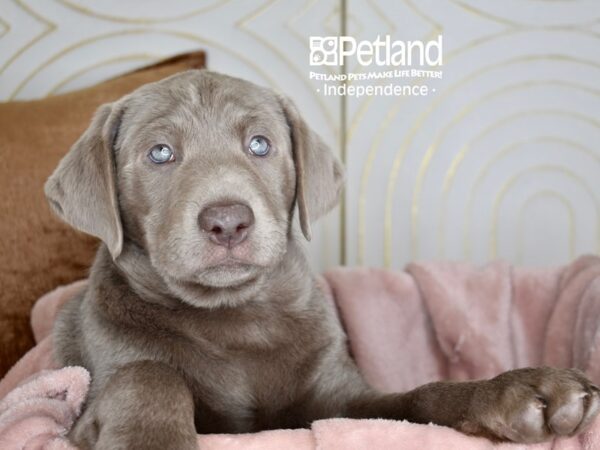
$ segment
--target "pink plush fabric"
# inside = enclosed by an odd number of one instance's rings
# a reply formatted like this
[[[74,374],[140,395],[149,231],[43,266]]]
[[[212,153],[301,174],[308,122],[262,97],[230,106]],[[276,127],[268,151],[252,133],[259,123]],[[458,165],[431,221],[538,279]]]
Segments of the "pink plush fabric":
[[[515,268],[503,262],[496,262],[480,267],[459,263],[412,263],[401,273],[378,269],[336,269],[325,274],[349,338],[354,357],[369,382],[383,391],[404,391],[427,382],[443,379],[462,380],[491,377],[503,371],[520,367],[546,365],[558,367],[577,367],[585,371],[597,384],[600,380],[600,257],[585,255],[566,267],[547,269],[531,269]]]
[[[337,269],[326,273],[322,281],[325,292],[335,300],[341,318],[348,333],[351,350],[367,380],[382,391],[402,391],[433,380],[491,377],[502,371],[525,366],[546,365],[581,368],[597,384],[600,380],[600,257],[586,256],[565,267],[550,269],[519,269],[498,261],[482,267],[453,263],[411,263],[403,273],[376,269]],[[89,377],[83,368],[66,368],[27,378],[43,369],[52,367],[50,329],[59,307],[84,287],[84,281],[46,294],[33,309],[32,323],[38,344],[0,381],[0,449],[71,448],[64,437],[79,411],[87,391]],[[600,419],[587,432],[577,437],[531,446],[509,444],[494,445],[483,439],[468,437],[445,427],[413,424],[401,421],[332,419],[315,422],[310,430],[279,430],[243,435],[198,435],[199,446],[204,449],[361,449],[365,448],[421,450],[425,448],[463,449],[600,449]]]
[[[65,435],[79,414],[88,389],[90,379],[89,374],[83,367],[68,367],[58,370],[43,371],[26,380],[23,384],[11,391],[0,403],[0,449],[68,449],[75,448],[66,440]]]

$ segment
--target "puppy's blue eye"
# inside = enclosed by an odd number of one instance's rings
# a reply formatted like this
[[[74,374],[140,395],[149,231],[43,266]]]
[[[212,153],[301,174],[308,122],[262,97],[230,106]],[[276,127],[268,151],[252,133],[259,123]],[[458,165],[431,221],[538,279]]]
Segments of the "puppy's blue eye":
[[[267,155],[270,150],[270,143],[265,137],[261,136],[254,136],[250,141],[248,148],[251,153],[257,156],[263,156]]]
[[[174,152],[168,145],[164,144],[159,144],[152,147],[148,156],[153,163],[160,164],[171,162],[175,160]]]

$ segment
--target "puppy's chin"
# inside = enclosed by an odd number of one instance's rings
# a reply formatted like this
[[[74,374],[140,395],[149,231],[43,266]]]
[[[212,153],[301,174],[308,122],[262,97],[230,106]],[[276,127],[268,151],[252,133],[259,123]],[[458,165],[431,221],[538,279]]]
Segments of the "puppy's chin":
[[[195,281],[207,287],[216,288],[236,288],[255,279],[260,273],[262,268],[257,266],[245,263],[228,263],[210,267],[204,270],[195,277]]]
[[[193,277],[179,278],[174,278],[167,275],[163,278],[171,293],[184,302],[196,307],[210,308],[231,307],[239,306],[255,298],[264,289],[265,275],[265,268],[259,266],[246,264],[227,265],[213,266],[200,272]]]

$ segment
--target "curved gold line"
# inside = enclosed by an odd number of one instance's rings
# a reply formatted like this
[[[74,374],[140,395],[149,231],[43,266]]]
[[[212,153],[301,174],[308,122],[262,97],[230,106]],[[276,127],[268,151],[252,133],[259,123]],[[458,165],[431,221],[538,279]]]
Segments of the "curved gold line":
[[[443,30],[443,26],[438,22],[434,19],[426,14],[414,4],[412,0],[403,0],[404,3],[420,17],[430,24],[434,28],[441,30],[439,31]]]
[[[523,244],[524,240],[523,236],[524,220],[524,211],[530,207],[530,204],[539,198],[549,197],[557,200],[564,206],[568,213],[569,227],[569,259],[573,259],[575,256],[575,213],[573,207],[565,196],[558,192],[550,189],[545,189],[534,194],[525,200],[519,209],[517,223],[517,240],[518,244],[517,249],[517,255],[516,262],[519,264],[523,264]]]
[[[425,21],[433,24],[433,29],[427,33],[423,39],[424,40],[431,36],[435,36],[442,32],[443,28],[438,24],[430,19],[418,10],[410,0],[401,0],[408,5],[410,9],[413,9],[416,14],[425,19]],[[352,73],[364,73],[369,67],[360,65],[356,69],[352,69]],[[362,23],[357,21],[358,24],[361,25],[361,29],[354,35],[359,35],[362,31]],[[347,17],[356,17],[351,14]]]
[[[217,42],[203,38],[193,34],[185,32],[171,30],[145,29],[141,29],[125,30],[116,32],[112,32],[96,36],[78,42],[63,49],[49,58],[35,69],[26,77],[21,82],[8,98],[13,100],[28,82],[46,67],[66,54],[76,49],[94,42],[118,36],[137,34],[159,34],[177,37],[204,44],[210,45],[237,58],[251,67],[265,79],[271,86],[276,87],[277,83],[259,66],[255,64],[245,56],[234,51]]]
[[[397,30],[396,24],[384,13],[374,0],[367,0],[367,2],[375,13],[382,21],[386,23],[390,30],[390,32],[393,32]]]
[[[498,245],[497,241],[499,208],[502,201],[511,187],[521,178],[532,172],[559,172],[581,185],[593,200],[596,208],[596,215],[598,223],[597,236],[597,242],[598,248],[597,250],[600,254],[600,204],[593,191],[587,183],[570,170],[560,166],[550,165],[541,165],[525,169],[511,177],[502,187],[494,202],[492,217],[492,230],[490,238],[490,245],[489,254],[492,259],[496,259]]]
[[[469,114],[477,108],[491,99],[508,92],[512,92],[532,87],[551,85],[571,88],[580,90],[600,97],[600,90],[590,88],[576,84],[560,80],[545,80],[539,81],[528,81],[506,86],[496,90],[480,98],[461,109],[443,129],[439,131],[425,153],[418,171],[412,200],[411,211],[411,252],[413,258],[417,256],[419,241],[417,232],[419,209],[419,204],[424,178],[432,160],[441,144],[450,130]]]
[[[38,12],[31,8],[22,0],[12,0],[28,14],[38,21],[48,26],[52,27],[56,27],[56,24],[40,14]]]
[[[301,81],[307,88],[309,92],[313,92],[313,87],[307,77],[302,74],[290,59],[267,39],[260,34],[246,28],[247,24],[261,15],[274,4],[277,0],[267,0],[263,5],[240,19],[235,24],[236,28],[240,29],[252,37],[274,53],[282,61],[288,66],[292,73],[295,73]],[[325,116],[330,127],[336,136],[339,136],[339,125],[323,101],[321,96],[317,95],[313,95]]]
[[[33,10],[21,0],[14,0],[16,4],[24,10],[28,14],[38,21],[43,23],[47,28],[22,47],[17,50],[0,68],[0,74],[2,74],[13,62],[34,45],[57,29],[57,25],[50,21]]]
[[[550,26],[546,25],[537,26],[532,24],[515,22],[511,20],[491,14],[459,0],[449,0],[454,4],[468,12],[475,15],[480,18],[485,18],[501,24],[519,28],[526,27],[530,29],[553,30],[553,31],[563,29],[575,29],[578,27],[588,27],[600,23],[600,17],[592,20],[593,21],[567,25]]]
[[[545,138],[554,138],[553,142],[560,142],[568,146],[577,151],[580,151],[587,156],[592,156],[593,159],[599,159],[594,155],[592,150],[572,141],[566,139],[553,137],[542,137],[538,139],[525,140],[510,144],[501,148],[494,157],[485,164],[479,171],[474,181],[473,186],[470,190],[471,194],[468,199],[466,207],[466,212],[463,218],[463,250],[466,258],[468,259],[472,256],[471,251],[471,243],[469,229],[470,217],[471,217],[474,204],[474,197],[471,193],[479,192],[481,185],[487,176],[492,167],[499,161],[511,153],[519,149],[522,145],[526,145],[537,141],[541,141]],[[576,119],[588,122],[592,121],[584,116],[578,117]],[[595,126],[600,128],[600,124],[595,124]],[[572,118],[571,114],[567,115]]]
[[[293,25],[297,21],[318,1],[316,0],[310,0],[305,3],[303,8],[293,15],[290,19],[286,20],[284,24],[285,28],[289,30],[292,35],[307,48],[309,47],[306,37],[297,32]],[[392,32],[396,30],[396,27],[392,21],[388,19],[378,6],[373,1],[375,0],[367,0],[371,5],[376,15],[391,28]],[[332,10],[321,22],[321,24],[326,31],[329,28],[327,23],[332,16],[340,14],[340,8],[336,5]],[[339,73],[331,69],[334,66],[323,66],[321,70],[325,70],[331,73]],[[359,35],[364,29],[361,22],[357,21],[359,28],[354,34]],[[357,18],[353,15],[349,13],[348,17],[353,18]],[[336,32],[333,34],[340,34],[341,32]]]
[[[444,54],[444,65],[451,61],[460,54],[486,43],[501,38],[507,37],[521,33],[527,33],[532,31],[531,29],[523,27],[524,28],[513,28],[477,38],[469,42],[463,46]],[[558,30],[570,33],[587,35],[600,40],[600,33],[595,32],[587,29],[569,28],[570,29]],[[563,56],[565,55],[556,54],[556,56]],[[533,30],[536,31],[544,31],[542,30]]]
[[[67,77],[57,83],[47,92],[46,97],[53,95],[65,85],[73,80],[86,73],[97,68],[106,66],[115,63],[127,61],[132,61],[136,60],[147,61],[151,60],[156,61],[160,59],[160,55],[142,53],[138,54],[133,54],[120,56],[100,61],[72,73]]]
[[[220,7],[229,2],[231,0],[222,0],[201,8],[195,9],[187,13],[172,17],[158,19],[148,18],[129,18],[121,16],[117,16],[98,12],[91,9],[72,2],[68,0],[56,0],[57,2],[70,9],[93,18],[114,22],[132,24],[153,24],[168,23],[182,20],[190,18]]]
[[[400,170],[406,153],[410,144],[420,129],[423,123],[444,100],[463,86],[480,76],[495,69],[515,64],[540,60],[555,60],[572,62],[577,64],[588,65],[596,68],[600,68],[600,64],[593,61],[557,54],[549,54],[547,55],[537,55],[532,57],[522,56],[502,61],[482,68],[471,73],[445,90],[422,112],[419,115],[403,140],[392,164],[387,189],[385,206],[384,229],[384,263],[387,268],[391,265],[391,248],[390,248],[392,229],[392,219],[391,215],[392,209],[393,192],[397,181],[398,174]]]
[[[300,10],[287,20],[285,21],[284,26],[292,35],[299,42],[307,49],[309,49],[309,44],[305,36],[301,34],[294,28],[294,24],[303,17],[306,13],[318,0],[308,0]],[[330,17],[341,14],[340,7],[336,5],[331,11],[320,23],[324,30],[328,31],[329,26],[327,23]],[[334,70],[334,66],[323,66],[322,69],[332,74],[338,74],[340,70]],[[335,31],[334,34],[341,34],[341,31]]]
[[[351,12],[347,12],[346,15],[348,20],[347,21],[348,23],[352,21],[349,19],[353,20],[356,28],[355,35],[359,35],[362,34],[365,29],[364,25],[359,19],[356,15]],[[323,23],[325,28],[327,28],[327,23],[330,19],[332,17],[336,15],[338,11],[335,8],[331,13],[325,20]]]
[[[306,41],[306,37],[297,32],[294,27],[295,22],[296,22],[305,15],[308,11],[318,0],[309,0],[304,3],[302,8],[301,8],[288,19],[285,21],[284,25],[288,30],[301,44],[307,48],[310,48]],[[340,13],[339,8],[337,6],[332,9],[333,13]],[[325,20],[321,22],[321,24],[325,30],[326,28],[325,22],[328,16],[326,16]],[[328,65],[323,67],[329,67]]]
[[[367,201],[366,196],[367,185],[369,180],[376,155],[376,151],[380,144],[383,138],[383,133],[381,131],[386,129],[393,120],[403,102],[397,102],[395,107],[390,109],[384,120],[381,123],[369,150],[366,159],[361,176],[358,200],[358,220],[357,243],[357,265],[364,265],[365,251],[366,222],[365,211]]]
[[[250,21],[255,19],[260,16],[274,4],[278,0],[265,0],[265,2],[256,9],[252,11],[234,23],[236,27],[241,28],[245,25]]]
[[[1,33],[0,34],[0,38],[4,37],[7,33],[9,33],[11,29],[11,25],[0,17],[0,25],[1,25],[3,29]]]

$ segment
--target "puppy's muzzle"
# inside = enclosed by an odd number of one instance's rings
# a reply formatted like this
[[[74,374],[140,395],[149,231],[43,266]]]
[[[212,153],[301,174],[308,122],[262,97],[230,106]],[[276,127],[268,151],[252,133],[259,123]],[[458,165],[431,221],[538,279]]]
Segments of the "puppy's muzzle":
[[[228,248],[232,248],[243,242],[248,236],[254,223],[254,215],[252,209],[245,204],[237,203],[226,203],[207,206],[200,213],[198,217],[198,222],[201,230],[207,234],[210,240],[214,243]]]

